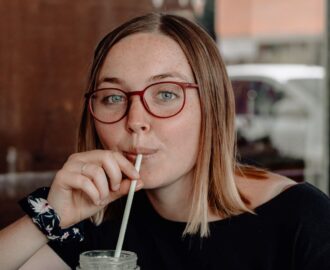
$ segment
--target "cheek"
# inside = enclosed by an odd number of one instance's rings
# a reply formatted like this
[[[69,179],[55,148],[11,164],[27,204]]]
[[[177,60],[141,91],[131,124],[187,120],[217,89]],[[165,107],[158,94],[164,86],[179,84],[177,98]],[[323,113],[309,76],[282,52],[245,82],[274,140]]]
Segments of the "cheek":
[[[164,137],[167,146],[168,144],[173,152],[173,159],[184,159],[190,163],[195,163],[199,146],[200,137],[201,119],[200,112],[188,110],[186,115],[184,115],[188,117],[183,117],[165,133],[168,136]]]
[[[117,126],[116,124],[109,125],[100,123],[99,122],[95,122],[95,125],[96,131],[102,144],[104,149],[116,149],[116,145],[118,144],[120,136],[119,137],[118,133],[120,130]]]

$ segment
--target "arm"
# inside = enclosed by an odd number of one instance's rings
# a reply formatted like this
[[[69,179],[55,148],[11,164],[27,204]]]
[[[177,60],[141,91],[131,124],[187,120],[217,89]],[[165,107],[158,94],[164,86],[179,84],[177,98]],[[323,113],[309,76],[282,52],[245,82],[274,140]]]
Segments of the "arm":
[[[19,270],[45,270],[43,269],[52,270],[68,270],[72,269],[54,252],[48,245],[45,245],[34,254]]]
[[[128,193],[130,183],[130,179],[138,179],[139,175],[132,164],[123,156],[119,153],[103,150],[88,151],[90,152],[79,153],[72,155],[56,175],[51,187],[47,200],[60,217],[60,224],[61,228],[66,228],[88,218],[104,208],[108,204],[124,195]],[[48,240],[31,220],[27,215],[20,219],[0,232],[0,254],[1,270],[17,269],[31,259],[24,267],[28,267],[31,265],[40,265],[39,269],[49,269],[49,265],[58,263],[62,266],[56,269],[66,269],[65,263],[46,245]],[[50,261],[39,254],[49,255]],[[138,184],[137,188],[141,188],[143,183],[139,180]],[[122,172],[129,178],[127,179],[122,179]],[[42,267],[43,263],[46,263],[46,268]]]
[[[48,240],[39,230],[32,222],[28,216],[25,216],[15,222],[1,231],[0,232],[0,254],[1,268],[5,270],[8,269],[17,269],[29,259],[34,254],[43,246],[45,246]]]

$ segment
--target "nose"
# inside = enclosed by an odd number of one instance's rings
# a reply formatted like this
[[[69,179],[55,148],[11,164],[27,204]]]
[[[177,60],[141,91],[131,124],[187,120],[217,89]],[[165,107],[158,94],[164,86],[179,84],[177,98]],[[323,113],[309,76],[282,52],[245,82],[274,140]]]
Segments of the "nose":
[[[150,124],[149,120],[150,120],[149,114],[146,110],[139,96],[135,96],[131,98],[131,100],[127,115],[127,128],[130,132],[134,133],[138,133],[147,132],[150,130]]]

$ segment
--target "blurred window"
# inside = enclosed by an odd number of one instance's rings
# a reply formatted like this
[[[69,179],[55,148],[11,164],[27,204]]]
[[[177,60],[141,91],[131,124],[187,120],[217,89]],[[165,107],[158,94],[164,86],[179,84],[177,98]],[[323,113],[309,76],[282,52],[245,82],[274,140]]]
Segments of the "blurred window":
[[[232,80],[232,83],[235,95],[236,107],[236,112],[238,115],[245,114],[250,114],[267,116],[272,115],[272,105],[282,98],[281,92],[275,91],[273,86],[267,83],[259,81],[252,81]]]
[[[292,80],[288,81],[288,87],[293,87],[298,89],[303,92],[307,96],[314,99],[315,101],[319,101],[322,100],[323,79],[294,79],[296,80]]]

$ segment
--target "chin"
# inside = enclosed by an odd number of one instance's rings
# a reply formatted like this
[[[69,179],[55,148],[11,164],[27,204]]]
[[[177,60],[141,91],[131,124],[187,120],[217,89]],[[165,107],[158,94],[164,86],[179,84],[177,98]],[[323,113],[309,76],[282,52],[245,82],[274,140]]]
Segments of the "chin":
[[[147,190],[151,190],[160,188],[164,186],[166,186],[160,181],[156,179],[160,179],[157,177],[143,177],[143,175],[141,175],[141,180],[142,180],[144,184],[143,189]]]
[[[154,190],[162,187],[160,186],[162,185],[160,185],[156,183],[152,183],[144,182],[144,184],[143,189],[146,190]]]

